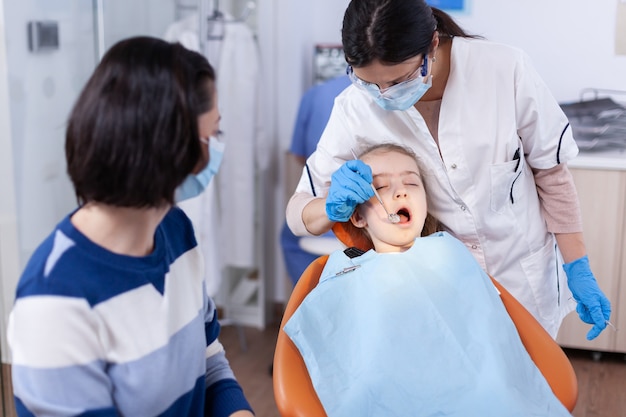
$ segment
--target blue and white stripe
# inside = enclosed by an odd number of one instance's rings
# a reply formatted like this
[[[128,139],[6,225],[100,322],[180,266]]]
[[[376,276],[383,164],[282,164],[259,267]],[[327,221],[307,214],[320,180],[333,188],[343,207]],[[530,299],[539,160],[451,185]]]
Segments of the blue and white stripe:
[[[9,324],[9,341],[13,356],[13,383],[19,411],[22,405],[27,409],[20,415],[59,416],[97,413],[101,415],[155,416],[162,415],[203,416],[205,387],[217,387],[225,381],[233,381],[234,377],[217,336],[219,329],[213,301],[206,295],[202,259],[189,221],[180,210],[173,208],[156,231],[154,252],[147,257],[137,258],[113,254],[94,244],[73,227],[68,216],[39,248],[27,266],[18,286],[17,296]],[[241,409],[250,409],[237,383],[232,386]]]

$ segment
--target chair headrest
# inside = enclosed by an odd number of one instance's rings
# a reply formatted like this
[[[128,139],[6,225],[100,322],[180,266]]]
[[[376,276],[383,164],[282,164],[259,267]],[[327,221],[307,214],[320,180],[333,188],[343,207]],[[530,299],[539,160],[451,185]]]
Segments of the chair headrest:
[[[373,246],[370,240],[364,236],[362,230],[356,227],[351,222],[338,222],[334,224],[332,230],[336,237],[345,245],[349,248],[354,247],[359,249],[365,252],[373,248]]]

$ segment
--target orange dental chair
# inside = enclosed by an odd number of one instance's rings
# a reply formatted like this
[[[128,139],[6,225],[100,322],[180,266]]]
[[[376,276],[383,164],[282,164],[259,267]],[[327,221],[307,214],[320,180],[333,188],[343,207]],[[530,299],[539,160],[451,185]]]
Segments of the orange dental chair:
[[[288,301],[280,327],[275,350],[273,368],[273,381],[275,401],[282,417],[327,417],[313,387],[304,362],[297,348],[282,329],[306,296],[317,284],[329,255],[323,255],[310,264],[298,281]],[[534,318],[508,291],[492,278],[492,281],[500,293],[503,302],[516,327],[524,346],[552,389],[555,395],[570,412],[574,409],[578,395],[577,379],[571,363],[561,348]],[[346,246],[366,250],[371,248],[369,242],[358,235],[351,233],[350,225],[336,223],[333,229],[334,233]]]

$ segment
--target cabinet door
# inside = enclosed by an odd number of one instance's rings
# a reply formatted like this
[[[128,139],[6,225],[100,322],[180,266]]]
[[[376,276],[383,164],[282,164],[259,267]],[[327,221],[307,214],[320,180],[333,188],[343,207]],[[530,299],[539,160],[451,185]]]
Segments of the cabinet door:
[[[619,295],[622,270],[621,260],[625,250],[623,239],[623,234],[626,226],[624,220],[626,193],[626,172],[620,171],[581,169],[571,169],[575,181],[582,212],[584,238],[592,270],[600,286],[612,303],[612,315],[611,320],[618,328],[626,326],[626,320],[619,321]],[[606,351],[626,351],[624,343],[618,348],[616,332],[609,327],[593,341],[587,341],[585,336],[591,326],[582,322],[578,317],[577,313],[573,312],[565,319],[556,340],[563,346],[582,349]],[[621,302],[626,301],[623,296]]]

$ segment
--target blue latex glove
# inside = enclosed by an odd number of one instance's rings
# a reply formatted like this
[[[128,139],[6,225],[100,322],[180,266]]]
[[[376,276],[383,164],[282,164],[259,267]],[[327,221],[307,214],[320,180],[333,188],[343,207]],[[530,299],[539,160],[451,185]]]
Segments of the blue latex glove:
[[[596,280],[590,269],[589,263],[587,255],[563,266],[568,279],[568,285],[573,294],[574,298],[578,302],[576,310],[581,320],[593,326],[587,335],[587,339],[591,340],[595,338],[606,328],[607,322],[610,318],[611,309],[610,302],[599,288]]]
[[[326,212],[330,220],[337,222],[343,222],[348,221],[357,205],[363,203],[373,197],[374,193],[371,186],[373,179],[371,169],[369,166],[360,160],[347,160],[338,170],[334,172],[331,178],[331,183],[328,195],[326,199]]]

